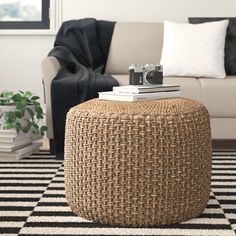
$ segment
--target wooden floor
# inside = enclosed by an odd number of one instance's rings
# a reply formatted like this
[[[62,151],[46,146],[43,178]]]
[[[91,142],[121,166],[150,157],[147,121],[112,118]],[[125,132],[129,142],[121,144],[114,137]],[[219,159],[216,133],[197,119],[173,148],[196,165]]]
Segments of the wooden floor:
[[[40,150],[44,150],[45,151],[50,149],[49,146],[49,140],[47,138],[43,138],[42,141],[43,145],[41,146]]]

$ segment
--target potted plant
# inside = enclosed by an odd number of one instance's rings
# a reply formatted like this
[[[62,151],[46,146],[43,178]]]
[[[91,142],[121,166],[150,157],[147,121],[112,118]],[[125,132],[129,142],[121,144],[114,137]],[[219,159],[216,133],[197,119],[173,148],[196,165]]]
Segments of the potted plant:
[[[40,97],[36,96],[29,91],[24,92],[20,91],[15,93],[11,91],[4,91],[0,93],[0,129],[15,129],[18,134],[21,131],[25,133],[31,132],[39,135],[43,135],[47,131],[47,127],[39,124],[42,119],[44,118],[44,114],[39,102],[38,101]]]

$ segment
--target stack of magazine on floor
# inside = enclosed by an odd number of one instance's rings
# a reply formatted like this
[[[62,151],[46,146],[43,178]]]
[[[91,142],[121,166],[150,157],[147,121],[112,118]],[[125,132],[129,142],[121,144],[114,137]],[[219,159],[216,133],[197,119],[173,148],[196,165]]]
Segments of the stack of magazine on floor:
[[[99,95],[99,99],[107,100],[124,101],[129,101],[131,102],[140,100],[161,99],[169,98],[180,97],[180,86],[178,85],[164,85],[157,84],[159,85],[135,85],[121,86],[117,86],[113,87],[113,91],[105,92],[100,92]]]
[[[31,133],[24,133],[22,132],[18,133],[14,130],[8,130],[0,129],[0,160],[18,160],[35,152],[39,151],[39,149],[43,142],[39,142],[39,139],[43,138],[42,137]]]

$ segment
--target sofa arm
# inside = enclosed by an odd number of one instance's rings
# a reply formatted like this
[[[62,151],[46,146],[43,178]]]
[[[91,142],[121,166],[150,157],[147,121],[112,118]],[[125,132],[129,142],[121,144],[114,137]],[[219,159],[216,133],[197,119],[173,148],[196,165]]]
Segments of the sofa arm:
[[[46,124],[48,128],[47,136],[49,139],[53,139],[53,132],[52,119],[51,100],[51,83],[53,79],[54,79],[61,67],[61,66],[58,60],[54,57],[46,57],[41,63],[41,68],[43,77],[44,97],[45,102],[46,106]]]

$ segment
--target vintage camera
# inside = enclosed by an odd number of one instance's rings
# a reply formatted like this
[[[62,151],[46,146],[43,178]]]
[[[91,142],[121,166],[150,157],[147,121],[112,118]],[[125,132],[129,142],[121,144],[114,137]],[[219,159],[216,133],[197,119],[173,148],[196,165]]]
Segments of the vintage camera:
[[[133,64],[129,66],[129,81],[130,85],[141,85],[158,84],[162,84],[163,82],[163,73],[162,66],[160,65],[147,64],[145,65],[137,64]]]

